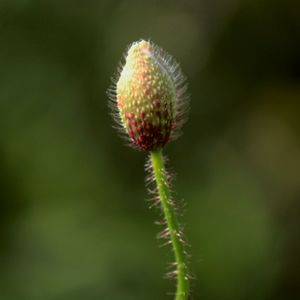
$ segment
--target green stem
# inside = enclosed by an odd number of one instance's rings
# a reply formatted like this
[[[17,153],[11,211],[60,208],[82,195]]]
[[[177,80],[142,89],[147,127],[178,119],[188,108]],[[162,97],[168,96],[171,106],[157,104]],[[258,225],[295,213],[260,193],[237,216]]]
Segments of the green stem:
[[[162,208],[166,222],[168,232],[171,242],[174,254],[175,255],[176,269],[175,273],[177,277],[177,288],[176,293],[175,300],[184,300],[188,299],[189,289],[189,283],[187,271],[186,255],[183,246],[181,239],[181,234],[179,226],[175,212],[171,202],[171,195],[168,184],[162,151],[161,149],[150,152],[150,155],[153,172],[156,182],[157,188],[161,203]]]

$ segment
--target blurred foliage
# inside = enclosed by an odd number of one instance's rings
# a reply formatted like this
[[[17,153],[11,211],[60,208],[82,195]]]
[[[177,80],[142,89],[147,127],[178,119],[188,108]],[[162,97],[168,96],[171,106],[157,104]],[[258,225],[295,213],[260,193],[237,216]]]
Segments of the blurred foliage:
[[[300,67],[299,44],[300,38],[299,1],[222,0],[152,1],[125,0],[75,1],[0,0],[0,293],[0,300],[54,300],[82,299],[135,300],[172,299],[166,294],[173,291],[174,282],[162,279],[172,255],[167,248],[159,249],[155,236],[159,229],[152,222],[160,217],[157,211],[148,209],[143,170],[145,155],[123,146],[114,129],[107,105],[106,90],[123,52],[128,44],[140,38],[150,38],[178,58],[188,78],[192,97],[190,119],[184,128],[184,136],[167,148],[172,167],[179,174],[175,182],[178,200],[185,199],[187,206],[182,219],[191,248],[191,268],[194,275],[192,299],[227,299],[286,300],[299,298],[300,273],[300,138]]]

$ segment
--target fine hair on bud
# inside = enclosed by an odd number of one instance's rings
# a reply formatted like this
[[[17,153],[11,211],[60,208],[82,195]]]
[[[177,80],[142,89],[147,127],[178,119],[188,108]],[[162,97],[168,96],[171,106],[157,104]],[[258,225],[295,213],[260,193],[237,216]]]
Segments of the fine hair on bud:
[[[111,87],[108,92],[111,101],[112,113],[118,127],[125,136],[131,145],[139,150],[146,151],[152,151],[163,147],[168,143],[178,137],[181,128],[186,119],[188,104],[187,86],[185,77],[182,73],[179,64],[167,53],[151,41],[141,40],[131,44],[128,49],[124,57],[125,61],[120,67]]]

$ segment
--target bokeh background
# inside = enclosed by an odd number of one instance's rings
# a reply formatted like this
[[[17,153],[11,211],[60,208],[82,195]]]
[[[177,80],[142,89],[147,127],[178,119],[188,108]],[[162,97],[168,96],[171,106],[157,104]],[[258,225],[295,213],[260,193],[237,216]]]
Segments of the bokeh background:
[[[173,169],[177,173],[175,185],[177,201],[185,200],[186,206],[182,220],[191,248],[191,269],[194,276],[191,299],[278,300],[300,299],[300,48],[300,2],[296,0],[220,0],[150,1],[128,0],[76,1],[0,0],[0,300],[155,300],[173,299],[168,293],[174,292],[174,282],[163,279],[172,256],[170,249],[160,247],[155,237],[159,229],[153,222],[160,219],[158,211],[149,209],[144,181],[145,154],[127,148],[114,129],[107,104],[106,89],[128,44],[141,38],[150,38],[175,56],[189,79],[189,91],[192,96],[189,122],[184,126],[184,136],[166,148]]]

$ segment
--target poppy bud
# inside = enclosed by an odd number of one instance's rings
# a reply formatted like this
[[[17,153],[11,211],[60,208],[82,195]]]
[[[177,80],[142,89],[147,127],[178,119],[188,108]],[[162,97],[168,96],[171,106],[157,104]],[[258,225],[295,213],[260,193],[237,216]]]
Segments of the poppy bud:
[[[178,64],[167,54],[161,49],[149,41],[142,40],[132,44],[127,52],[125,64],[122,68],[115,87],[115,96],[113,100],[116,107],[117,118],[122,127],[133,145],[140,150],[149,151],[164,147],[168,142],[176,137],[183,122],[186,109],[187,96],[185,95],[186,89],[185,79],[181,72]]]

